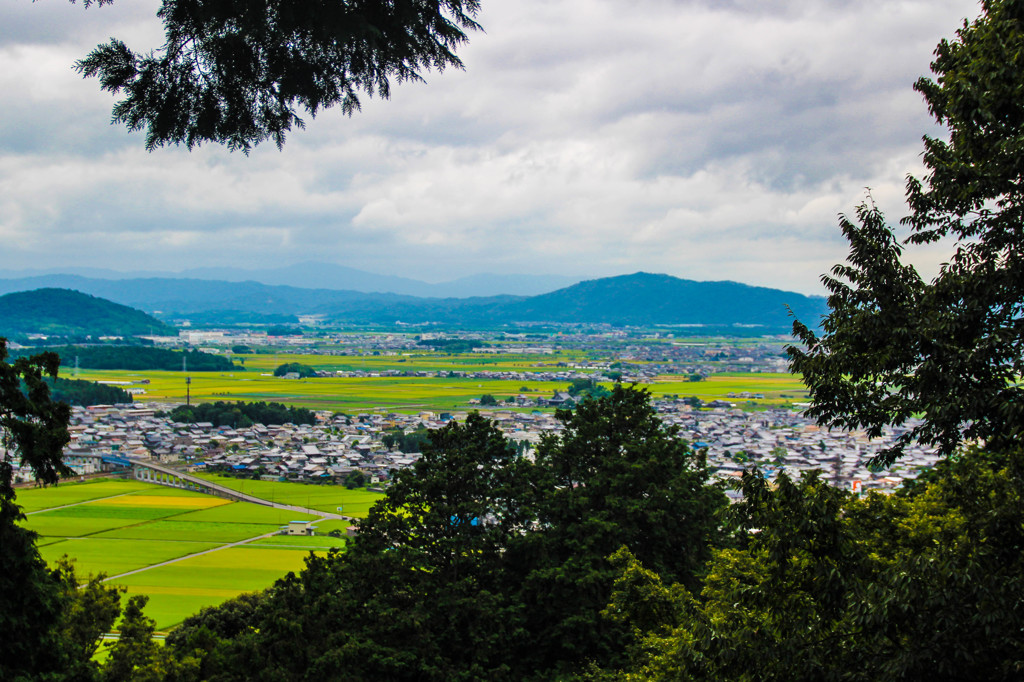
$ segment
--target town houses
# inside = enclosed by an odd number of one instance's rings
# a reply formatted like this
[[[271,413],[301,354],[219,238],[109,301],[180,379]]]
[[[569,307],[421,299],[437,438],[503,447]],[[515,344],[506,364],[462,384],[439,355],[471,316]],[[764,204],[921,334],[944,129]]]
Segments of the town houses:
[[[70,428],[72,440],[65,450],[65,462],[79,475],[126,468],[132,460],[151,461],[198,470],[218,471],[239,476],[318,483],[342,483],[355,479],[362,485],[385,486],[393,473],[411,465],[419,456],[419,452],[401,452],[387,435],[440,428],[451,420],[463,421],[469,410],[448,413],[424,411],[413,414],[374,412],[349,415],[320,412],[314,425],[256,424],[246,428],[215,427],[212,423],[178,424],[165,416],[174,405],[138,404],[133,405],[74,407]],[[932,448],[914,447],[894,467],[879,472],[868,469],[868,460],[904,431],[892,427],[877,439],[869,439],[864,433],[822,429],[798,410],[778,409],[743,411],[721,401],[717,407],[696,408],[684,399],[659,399],[651,403],[662,419],[696,449],[706,450],[709,465],[717,476],[727,479],[739,476],[744,469],[756,465],[770,478],[785,470],[792,474],[809,469],[821,469],[824,479],[843,487],[891,489],[936,463],[938,456]],[[528,457],[544,433],[558,433],[562,426],[551,411],[536,409],[481,409]]]

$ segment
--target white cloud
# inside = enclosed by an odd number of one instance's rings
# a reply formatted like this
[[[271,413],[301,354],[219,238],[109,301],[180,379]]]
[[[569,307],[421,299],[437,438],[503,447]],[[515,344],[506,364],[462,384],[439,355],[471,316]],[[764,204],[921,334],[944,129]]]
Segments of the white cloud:
[[[86,265],[171,270],[213,264],[253,267],[315,259],[436,280],[478,272],[557,272],[589,277],[648,269],[699,279],[728,279],[819,292],[818,277],[845,254],[835,214],[852,211],[869,187],[880,206],[898,220],[905,174],[919,169],[920,135],[936,131],[911,83],[926,70],[936,42],[978,11],[974,0],[819,2],[796,0],[784,3],[587,0],[484,2],[481,32],[461,51],[467,70],[426,74],[427,83],[397,86],[389,102],[365,98],[363,111],[350,119],[330,110],[290,137],[283,152],[263,146],[248,157],[219,149],[142,151],[142,137],[108,125],[112,97],[70,71],[70,63],[111,34],[140,49],[160,43],[151,2],[97,10],[16,0],[0,9],[0,84],[10,105],[0,123],[0,268]]]

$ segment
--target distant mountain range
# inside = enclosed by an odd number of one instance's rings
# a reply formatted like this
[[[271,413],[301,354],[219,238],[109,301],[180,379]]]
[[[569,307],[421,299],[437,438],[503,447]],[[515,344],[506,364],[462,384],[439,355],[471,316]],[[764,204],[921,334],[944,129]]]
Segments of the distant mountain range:
[[[631,325],[681,325],[748,328],[754,333],[782,333],[791,327],[790,309],[804,322],[815,327],[826,310],[825,298],[730,282],[697,282],[664,275],[639,273],[582,282],[537,296],[497,296],[462,298],[428,298],[390,293],[367,293],[349,290],[313,289],[248,282],[153,278],[122,280],[96,279],[73,275],[43,275],[15,280],[0,280],[0,292],[61,286],[148,311],[166,320],[188,319],[207,324],[295,321],[298,315],[314,315],[333,323],[394,325],[431,323],[463,327],[555,323]]]
[[[345,290],[367,293],[383,293],[436,298],[508,295],[531,296],[556,290],[577,282],[578,278],[553,275],[506,275],[478,274],[440,283],[429,283],[409,278],[373,273],[340,265],[316,262],[306,262],[278,268],[255,270],[236,268],[194,268],[179,272],[143,271],[124,272],[94,268],[66,268],[59,270],[0,270],[0,278],[22,280],[64,275],[71,275],[92,279],[115,280],[162,279],[234,282],[254,282],[275,286],[285,286],[309,289]],[[58,283],[46,286],[63,286]]]
[[[173,327],[142,312],[133,308],[79,292],[65,289],[45,288],[8,294],[0,296],[0,336],[9,337],[31,334],[45,334],[78,337],[122,336],[126,337],[154,334],[172,334],[177,333]]]

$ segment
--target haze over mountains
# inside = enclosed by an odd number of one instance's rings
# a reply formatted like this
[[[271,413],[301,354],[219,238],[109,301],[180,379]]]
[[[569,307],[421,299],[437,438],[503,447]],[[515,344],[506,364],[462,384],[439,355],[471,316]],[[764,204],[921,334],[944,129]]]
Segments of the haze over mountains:
[[[578,278],[554,275],[507,275],[479,274],[439,283],[431,283],[398,276],[378,274],[340,265],[317,262],[306,262],[278,268],[255,270],[228,267],[188,269],[180,272],[154,271],[122,271],[94,268],[73,268],[20,270],[0,270],[0,278],[21,280],[66,275],[105,280],[169,279],[180,280],[184,279],[231,282],[256,282],[268,285],[316,289],[347,290],[368,293],[384,293],[437,298],[507,295],[530,296],[549,292],[576,283]],[[39,286],[65,286],[47,278],[47,284]]]
[[[73,275],[47,275],[0,281],[0,294],[49,287],[71,289],[143,310],[169,321],[186,319],[201,324],[295,322],[300,315],[316,316],[328,323],[361,325],[434,324],[463,327],[555,323],[574,323],[649,326],[664,325],[719,327],[746,327],[761,333],[786,333],[791,327],[790,309],[805,322],[815,327],[826,310],[825,298],[730,282],[697,282],[664,275],[639,273],[587,281],[535,296],[419,297],[407,295],[265,284],[251,281],[236,282],[181,278],[99,279]],[[5,322],[0,318],[0,334]]]

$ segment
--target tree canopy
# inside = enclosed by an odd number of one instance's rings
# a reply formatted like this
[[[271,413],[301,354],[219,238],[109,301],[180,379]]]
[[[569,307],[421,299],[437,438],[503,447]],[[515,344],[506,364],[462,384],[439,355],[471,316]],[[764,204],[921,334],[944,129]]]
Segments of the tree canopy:
[[[874,437],[887,425],[903,425],[919,414],[924,420],[899,437],[893,447],[879,456],[877,464],[889,465],[914,441],[937,445],[944,454],[952,454],[964,440],[980,440],[999,448],[1017,442],[1024,427],[1024,387],[1018,382],[1024,371],[1024,243],[1019,230],[1024,218],[1024,101],[1020,96],[1024,57],[1024,3],[1017,0],[985,0],[980,18],[958,30],[955,40],[939,43],[932,66],[936,79],[922,78],[916,84],[935,119],[948,128],[949,140],[925,137],[924,163],[929,173],[923,178],[907,178],[907,200],[911,213],[902,221],[911,233],[902,245],[876,206],[869,202],[858,208],[856,221],[843,218],[840,225],[851,246],[848,264],[838,265],[822,280],[831,293],[820,336],[800,322],[793,325],[802,345],[789,348],[793,370],[802,374],[812,397],[810,413],[824,423],[845,428],[864,428]],[[927,283],[903,258],[904,247],[935,242],[948,236],[956,240],[952,256],[933,280]]]
[[[314,367],[296,362],[279,365],[274,371],[274,376],[283,377],[289,374],[296,374],[301,378],[317,377],[317,371]]]
[[[620,573],[607,616],[632,627],[631,663],[622,670],[621,680],[749,680],[754,669],[758,680],[1018,680],[1024,655],[1024,613],[1018,596],[1024,582],[1021,524],[1022,459],[1020,450],[1002,456],[980,451],[941,464],[926,482],[896,495],[872,493],[862,500],[826,484],[815,473],[796,481],[782,474],[773,487],[755,472],[743,476],[744,500],[731,511],[728,525],[739,541],[737,546],[715,550],[699,592],[669,582],[624,550],[613,557]]]
[[[235,428],[244,428],[257,424],[316,424],[316,417],[313,411],[305,408],[291,407],[277,402],[232,402],[218,401],[214,403],[201,403],[194,405],[179,405],[170,412],[169,416],[174,422],[190,423],[209,422],[217,426],[229,426]]]
[[[101,584],[101,577],[94,577],[80,588],[71,564],[63,561],[54,569],[47,568],[35,545],[36,534],[16,523],[23,518],[13,485],[13,465],[16,460],[29,467],[39,481],[52,485],[70,471],[62,461],[63,446],[70,440],[68,425],[71,408],[52,399],[47,380],[55,378],[59,367],[59,357],[51,352],[9,362],[5,339],[0,337],[0,549],[0,673],[0,679],[90,679],[97,669],[91,659],[99,643],[99,637],[108,631],[119,611],[117,590]]]
[[[245,371],[244,367],[237,366],[227,357],[204,352],[196,349],[182,351],[138,345],[104,345],[70,346],[51,348],[51,352],[59,354],[62,365],[96,369],[150,370],[180,371],[185,367],[189,372],[206,371]],[[19,355],[28,355],[33,351],[23,351]]]
[[[145,130],[147,150],[175,143],[191,148],[208,141],[246,152],[263,141],[271,140],[280,148],[292,127],[304,128],[303,114],[313,118],[323,109],[338,106],[348,116],[360,109],[360,94],[389,98],[392,83],[422,80],[425,70],[463,66],[455,51],[467,38],[466,32],[477,29],[478,0],[354,0],[346,2],[323,0],[252,0],[243,3],[226,0],[163,0],[158,13],[165,32],[165,44],[156,52],[138,52],[116,37],[97,47],[75,65],[80,74],[98,79],[102,89],[122,96],[113,109],[113,120],[133,130]],[[113,0],[82,0],[85,6],[110,4]]]

